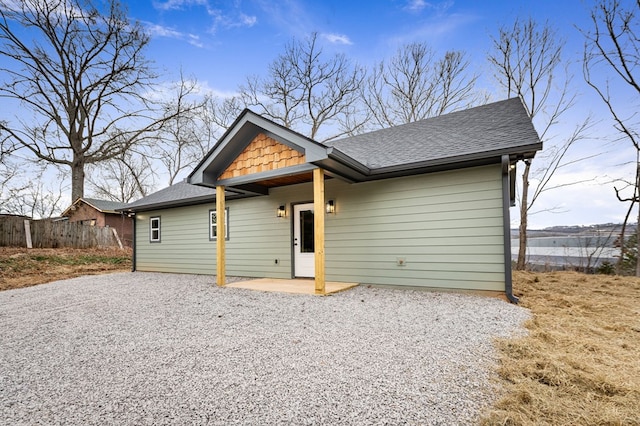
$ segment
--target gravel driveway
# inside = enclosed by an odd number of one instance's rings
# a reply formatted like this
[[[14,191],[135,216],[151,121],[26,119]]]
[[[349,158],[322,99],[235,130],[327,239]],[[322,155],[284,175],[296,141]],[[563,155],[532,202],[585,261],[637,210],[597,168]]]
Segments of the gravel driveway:
[[[215,287],[213,277],[136,272],[84,277],[23,289],[0,292],[0,424],[242,424],[253,425],[276,424],[314,425],[323,424],[471,424],[496,396],[496,388],[490,384],[491,369],[497,364],[491,339],[523,332],[521,326],[529,311],[496,299],[456,294],[360,287],[328,297],[255,292],[248,290]]]

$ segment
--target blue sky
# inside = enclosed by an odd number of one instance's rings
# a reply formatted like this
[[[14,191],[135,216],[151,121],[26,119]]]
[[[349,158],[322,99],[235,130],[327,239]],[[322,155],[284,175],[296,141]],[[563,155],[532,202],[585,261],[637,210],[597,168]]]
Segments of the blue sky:
[[[558,133],[568,132],[579,119],[591,113],[600,120],[590,139],[582,142],[570,154],[570,158],[596,155],[608,149],[608,154],[564,168],[557,174],[556,183],[595,180],[549,192],[539,199],[534,210],[543,210],[530,216],[531,227],[538,228],[559,224],[589,224],[620,221],[627,208],[616,200],[611,179],[631,175],[633,169],[622,164],[633,155],[633,149],[626,143],[609,144],[612,134],[607,112],[583,81],[580,60],[582,56],[583,38],[576,27],[588,28],[590,1],[568,0],[510,1],[506,0],[484,1],[458,0],[441,1],[407,0],[370,1],[252,0],[219,1],[207,0],[157,0],[129,2],[129,15],[146,25],[152,35],[149,52],[164,79],[176,78],[181,68],[186,75],[196,77],[203,86],[221,95],[231,95],[248,74],[264,74],[268,63],[283,51],[284,45],[294,37],[303,38],[313,31],[319,33],[324,52],[341,52],[362,66],[368,66],[392,55],[401,44],[415,41],[426,42],[440,53],[450,49],[465,50],[470,56],[472,69],[480,74],[479,86],[489,92],[493,100],[503,99],[505,95],[500,92],[486,58],[491,46],[491,35],[496,35],[499,27],[513,22],[516,17],[533,17],[540,22],[548,21],[566,41],[566,58],[572,58],[570,66],[574,74],[575,90],[580,96],[578,105],[559,129]],[[513,225],[518,223],[517,208],[512,210]]]
[[[547,1],[451,1],[398,0],[378,1],[243,0],[227,1],[198,0],[127,1],[130,16],[146,25],[152,35],[149,54],[167,74],[175,73],[180,67],[220,91],[233,91],[247,74],[263,72],[266,66],[292,37],[303,38],[314,31],[319,33],[325,51],[342,52],[364,66],[392,55],[401,44],[416,41],[426,41],[435,49],[442,52],[452,49],[465,50],[471,54],[476,68],[486,68],[486,52],[491,48],[489,34],[494,34],[499,25],[512,22],[516,16],[526,17],[531,16],[542,21],[547,20],[558,27],[570,43],[569,48],[579,54],[583,43],[573,24],[586,24],[587,6],[578,0]],[[566,22],[568,17],[580,18],[573,22]]]
[[[597,156],[562,168],[556,176],[556,184],[590,181],[546,193],[537,202],[534,211],[543,210],[530,216],[531,227],[540,228],[557,224],[590,224],[622,221],[627,207],[616,200],[612,180],[616,178],[628,178],[633,175],[633,167],[626,159],[634,160],[634,150],[628,142],[612,142],[615,138],[608,112],[583,79],[581,62],[584,39],[577,28],[589,28],[589,12],[594,0],[486,0],[482,1],[462,0],[429,1],[423,0],[352,1],[272,0],[124,0],[130,18],[141,22],[152,37],[146,56],[153,61],[162,82],[178,81],[181,69],[185,76],[196,78],[202,87],[220,96],[231,96],[250,74],[264,75],[270,62],[283,52],[285,44],[293,38],[301,39],[316,31],[325,53],[342,53],[365,68],[392,56],[401,45],[411,42],[426,42],[440,55],[450,49],[468,52],[472,71],[480,75],[477,86],[490,94],[492,101],[504,98],[486,58],[500,26],[512,24],[516,16],[525,19],[531,16],[541,23],[547,21],[556,28],[558,36],[566,40],[565,56],[574,78],[573,88],[579,96],[576,107],[557,128],[558,138],[569,132],[578,121],[590,114],[598,120],[590,139],[580,142],[569,155],[569,159]],[[517,208],[512,208],[512,225],[518,225]],[[629,97],[629,109],[637,105],[637,101]]]
[[[580,61],[584,40],[576,27],[588,28],[590,2],[575,0],[501,1],[426,1],[422,0],[356,1],[265,0],[235,1],[187,0],[129,1],[129,16],[142,22],[153,34],[148,55],[154,60],[164,79],[176,78],[181,67],[186,75],[195,77],[206,87],[218,94],[232,94],[247,75],[264,73],[268,63],[277,56],[292,37],[303,38],[314,31],[319,34],[325,51],[344,53],[355,62],[367,66],[390,56],[403,44],[416,41],[425,42],[441,53],[449,49],[465,50],[470,56],[472,68],[481,75],[479,86],[489,92],[494,100],[504,99],[486,59],[491,47],[491,35],[495,35],[499,26],[512,23],[516,17],[526,18],[530,16],[541,22],[548,21],[567,42],[565,56],[572,59],[570,66],[574,75],[574,87],[580,98],[577,106],[557,132],[569,131],[578,119],[592,113],[599,121],[590,140],[583,141],[569,154],[572,159],[608,152],[604,155],[563,168],[557,176],[556,183],[595,180],[549,192],[539,199],[534,210],[543,210],[530,216],[531,227],[543,227],[558,224],[590,224],[621,220],[626,208],[614,198],[612,178],[631,176],[632,168],[623,163],[633,155],[633,149],[625,143],[611,144],[612,134],[607,112],[583,81]],[[512,209],[513,223],[517,224],[517,209]]]

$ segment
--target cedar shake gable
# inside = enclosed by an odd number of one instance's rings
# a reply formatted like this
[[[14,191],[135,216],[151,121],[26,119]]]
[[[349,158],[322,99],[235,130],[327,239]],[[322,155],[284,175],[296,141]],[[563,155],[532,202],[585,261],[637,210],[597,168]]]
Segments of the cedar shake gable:
[[[267,171],[269,171],[291,166],[301,165],[306,162],[304,153],[291,148],[260,132],[217,179],[222,180]]]

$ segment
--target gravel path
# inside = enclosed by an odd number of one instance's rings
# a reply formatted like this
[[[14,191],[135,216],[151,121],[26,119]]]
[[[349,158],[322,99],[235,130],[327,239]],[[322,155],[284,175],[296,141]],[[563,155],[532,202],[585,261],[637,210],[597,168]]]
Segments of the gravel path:
[[[220,424],[293,424],[297,425],[340,424],[468,424],[476,421],[480,413],[496,396],[489,378],[496,361],[492,338],[522,332],[521,326],[529,311],[496,299],[455,294],[360,287],[328,297],[281,294],[215,287],[213,277],[146,273],[121,273],[108,275],[83,277],[29,288],[0,292],[0,423],[11,425],[32,424]]]

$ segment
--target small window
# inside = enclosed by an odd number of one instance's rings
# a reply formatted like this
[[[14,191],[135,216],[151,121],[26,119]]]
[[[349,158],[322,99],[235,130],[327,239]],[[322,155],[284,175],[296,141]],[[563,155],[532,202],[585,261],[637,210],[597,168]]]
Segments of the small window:
[[[209,238],[212,242],[217,239],[217,217],[216,210],[209,210],[209,229],[210,233]],[[229,208],[225,208],[225,240],[229,240]]]
[[[150,220],[150,242],[160,242],[161,240],[160,221],[160,217],[151,217]]]

